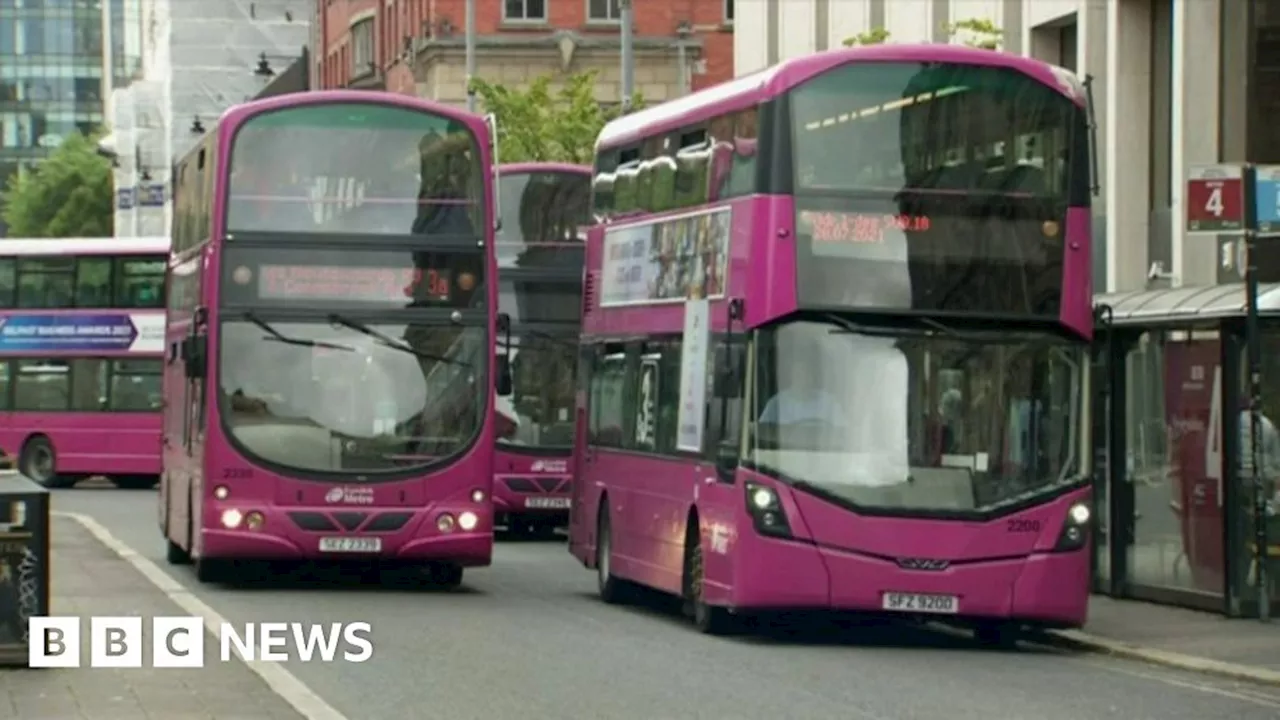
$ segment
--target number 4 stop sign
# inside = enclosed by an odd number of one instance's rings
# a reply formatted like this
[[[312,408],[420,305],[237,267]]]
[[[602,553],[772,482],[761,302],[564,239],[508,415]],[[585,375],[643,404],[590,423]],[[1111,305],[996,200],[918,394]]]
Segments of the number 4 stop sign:
[[[1192,166],[1187,180],[1185,198],[1187,221],[1186,230],[1190,233],[1208,233],[1239,232],[1244,230],[1244,182],[1242,166],[1235,165]]]

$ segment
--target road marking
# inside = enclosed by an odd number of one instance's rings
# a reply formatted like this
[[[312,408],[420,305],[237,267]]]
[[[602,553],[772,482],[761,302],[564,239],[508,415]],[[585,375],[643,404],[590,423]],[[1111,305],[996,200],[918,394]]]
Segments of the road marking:
[[[1248,688],[1231,689],[1174,677],[1154,672],[1145,672],[1121,663],[1079,659],[1083,663],[1092,666],[1174,686],[1243,701],[1269,708],[1280,709],[1280,696],[1270,696],[1259,690]]]
[[[209,633],[216,637],[222,624],[230,622],[153,562],[116,537],[104,526],[92,517],[80,513],[56,511],[52,515],[74,520],[121,558],[132,566],[173,602],[190,614],[202,618]],[[349,720],[345,716],[326,702],[299,679],[280,664],[255,661],[243,663],[253,672],[262,679],[267,686],[308,720]]]

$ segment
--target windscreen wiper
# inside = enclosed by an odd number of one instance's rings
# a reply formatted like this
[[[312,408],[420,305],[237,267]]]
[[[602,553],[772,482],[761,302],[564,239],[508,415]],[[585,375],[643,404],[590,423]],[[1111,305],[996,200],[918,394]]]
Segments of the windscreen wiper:
[[[272,340],[287,344],[306,347],[315,347],[327,349],[346,351],[354,351],[352,347],[308,339],[292,338],[283,334],[252,312],[244,312],[242,318],[268,333]]]
[[[885,336],[897,336],[909,333],[908,329],[894,326],[864,325],[832,313],[826,313],[823,317],[832,323],[840,326],[841,330],[830,330],[831,333],[848,333]],[[908,316],[910,320],[953,338],[961,340],[972,340],[981,339],[981,336],[964,333],[932,318],[920,316]]]
[[[468,362],[422,352],[401,341],[395,339],[365,324],[350,319],[338,314],[330,314],[328,318],[330,323],[351,329],[373,338],[384,346],[413,355],[420,358],[448,364],[468,367],[472,364]]]

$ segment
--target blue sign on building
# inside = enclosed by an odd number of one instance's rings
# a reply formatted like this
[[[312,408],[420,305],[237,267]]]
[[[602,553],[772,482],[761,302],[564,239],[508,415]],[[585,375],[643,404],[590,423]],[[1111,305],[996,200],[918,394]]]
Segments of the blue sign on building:
[[[1256,174],[1254,203],[1257,221],[1257,230],[1261,233],[1280,233],[1280,166],[1260,166],[1255,169]]]
[[[166,199],[165,184],[149,184],[139,187],[139,192],[138,203],[140,207],[163,207]]]
[[[116,193],[116,203],[117,209],[124,210],[132,209],[135,204],[135,199],[136,192],[134,188],[119,188]]]

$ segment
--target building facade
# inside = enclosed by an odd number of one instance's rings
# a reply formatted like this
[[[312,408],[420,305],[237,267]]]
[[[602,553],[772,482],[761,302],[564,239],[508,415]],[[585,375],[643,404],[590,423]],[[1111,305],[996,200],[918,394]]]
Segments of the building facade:
[[[1091,77],[1099,134],[1102,193],[1094,205],[1099,253],[1095,265],[1095,286],[1099,291],[1140,289],[1154,285],[1198,285],[1239,280],[1240,269],[1232,239],[1189,236],[1184,232],[1184,179],[1190,166],[1220,162],[1280,163],[1280,126],[1268,121],[1268,110],[1280,100],[1280,0],[738,0],[735,40],[735,64],[739,74],[757,70],[785,58],[840,46],[842,40],[881,27],[897,42],[953,42],[949,24],[966,19],[987,19],[1002,29],[1002,49],[1033,56]],[[1266,250],[1260,261],[1265,279],[1280,280],[1280,251]]]
[[[317,86],[378,88],[458,104],[466,103],[465,42],[465,0],[317,0],[316,54],[314,74]],[[598,72],[597,98],[605,104],[620,100],[619,0],[476,0],[477,75],[484,80],[518,86],[542,75],[558,76],[592,70]],[[733,75],[734,0],[679,0],[659,3],[642,0],[634,3],[635,88],[650,104],[728,79]]]
[[[5,187],[10,177],[35,166],[72,133],[90,134],[100,129],[106,116],[104,104],[112,89],[127,81],[138,65],[137,27],[131,35],[127,30],[130,11],[136,12],[137,0],[63,0],[55,3],[42,0],[0,0],[0,188]]]

